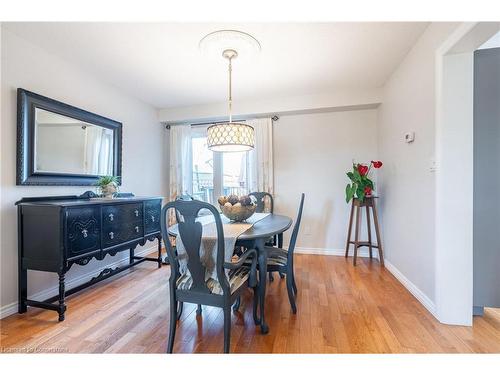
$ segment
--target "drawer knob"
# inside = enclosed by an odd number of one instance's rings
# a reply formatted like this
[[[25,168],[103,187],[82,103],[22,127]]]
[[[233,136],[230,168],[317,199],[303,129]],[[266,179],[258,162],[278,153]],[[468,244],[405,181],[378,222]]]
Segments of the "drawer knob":
[[[152,214],[151,216],[151,221],[154,222],[155,222],[155,218]]]
[[[139,233],[139,227],[137,226],[135,226],[135,229],[136,233]]]
[[[134,212],[136,217],[140,216],[139,215],[139,210],[136,209]]]
[[[112,221],[114,220],[114,216],[111,212],[108,216],[109,216],[109,220]]]
[[[114,239],[114,232],[109,232],[109,235],[110,239]]]
[[[87,238],[88,236],[88,231],[87,229],[83,229],[81,232],[84,238]]]

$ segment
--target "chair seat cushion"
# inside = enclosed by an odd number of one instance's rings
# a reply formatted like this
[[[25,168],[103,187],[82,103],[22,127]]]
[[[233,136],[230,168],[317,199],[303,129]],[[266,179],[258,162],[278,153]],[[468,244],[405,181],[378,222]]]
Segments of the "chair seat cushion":
[[[268,254],[268,258],[267,263],[268,265],[285,266],[287,265],[288,253],[288,251],[284,249],[272,247],[266,247]],[[245,265],[248,266],[252,263],[249,260],[245,261]]]
[[[249,277],[250,269],[246,267],[242,267],[236,270],[232,270],[229,275],[230,292],[231,294],[238,289],[247,281]],[[189,290],[191,288],[193,281],[190,274],[184,274],[178,278],[176,283],[177,289]],[[209,278],[206,282],[207,287],[212,294],[222,295],[223,293],[220,283],[212,278]]]
[[[284,249],[276,248],[268,248],[268,265],[285,266],[287,265],[288,253],[288,251]]]

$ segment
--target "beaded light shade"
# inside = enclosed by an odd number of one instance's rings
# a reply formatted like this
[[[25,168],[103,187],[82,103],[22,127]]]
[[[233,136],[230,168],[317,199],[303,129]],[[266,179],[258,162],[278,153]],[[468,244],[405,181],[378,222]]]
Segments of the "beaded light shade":
[[[241,123],[231,122],[229,123],[224,123],[211,125],[207,130],[207,142],[209,149],[213,151],[226,152],[248,151],[254,148],[254,129],[249,125]]]

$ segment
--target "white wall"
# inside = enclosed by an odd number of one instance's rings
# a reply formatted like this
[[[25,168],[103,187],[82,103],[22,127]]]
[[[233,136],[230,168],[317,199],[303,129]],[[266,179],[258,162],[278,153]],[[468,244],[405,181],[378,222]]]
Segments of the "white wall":
[[[381,171],[380,202],[383,236],[388,263],[394,267],[404,276],[413,292],[428,309],[435,313],[435,282],[436,276],[435,263],[436,259],[435,238],[435,173],[430,170],[435,156],[435,89],[436,79],[435,72],[436,50],[458,25],[454,23],[433,23],[426,30],[384,86],[383,103],[379,108],[378,131],[378,141],[379,157],[385,164]],[[415,142],[407,145],[402,138],[406,131],[416,131]]]
[[[353,159],[359,162],[368,162],[377,158],[377,138],[376,131],[377,109],[368,110],[336,112],[283,116],[274,124],[275,211],[295,218],[301,193],[305,192],[306,196],[300,235],[297,243],[298,249],[307,252],[342,254],[345,245],[350,207],[345,201],[345,186],[349,181],[345,173],[351,168]],[[287,245],[291,231],[287,231],[285,239]]]
[[[122,191],[134,193],[138,195],[160,195],[167,196],[168,178],[168,169],[165,163],[164,138],[166,133],[158,121],[156,110],[150,106],[123,94],[115,88],[105,85],[86,73],[3,29],[1,33],[1,155],[1,248],[0,252],[1,282],[1,300],[2,312],[17,310],[14,304],[17,299],[17,239],[16,210],[14,203],[22,197],[67,194],[79,194],[93,187],[24,187],[15,185],[16,173],[16,88],[21,87],[113,119],[123,123],[123,182]],[[28,294],[33,295],[56,285],[56,275],[39,272],[29,272]],[[125,253],[113,257],[108,257],[102,262],[93,261],[87,267],[73,266],[67,276],[70,285],[71,280],[123,257]]]

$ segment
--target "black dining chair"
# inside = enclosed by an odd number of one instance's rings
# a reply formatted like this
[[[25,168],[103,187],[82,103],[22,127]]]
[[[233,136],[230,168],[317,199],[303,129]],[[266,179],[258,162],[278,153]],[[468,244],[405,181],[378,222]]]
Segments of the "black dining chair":
[[[260,213],[265,212],[266,208],[266,201],[268,201],[269,202],[268,209],[270,213],[273,213],[274,207],[274,199],[272,195],[270,193],[266,192],[252,192],[247,195],[252,196],[256,199],[257,209],[256,207],[256,212]]]
[[[286,278],[286,284],[290,303],[293,313],[295,314],[297,310],[295,302],[295,297],[297,294],[297,289],[294,272],[294,252],[299,231],[303,209],[305,194],[302,192],[297,216],[292,233],[288,249],[284,249],[275,247],[270,247],[266,246],[266,250],[268,255],[267,268],[268,273],[277,271],[281,274],[284,274]]]
[[[257,258],[257,253],[255,249],[248,250],[241,256],[237,262],[225,262],[225,249],[223,227],[219,212],[215,207],[207,203],[195,200],[179,200],[167,203],[162,209],[161,220],[161,229],[163,237],[168,239],[168,210],[173,209],[179,213],[178,232],[187,256],[187,267],[189,273],[180,274],[179,256],[169,241],[165,241],[168,255],[171,260],[171,273],[169,281],[170,299],[170,327],[167,351],[172,354],[176,330],[178,303],[186,302],[223,308],[224,313],[224,352],[228,354],[230,346],[231,306],[244,290],[248,287],[254,288],[253,312],[254,323],[259,324],[259,318],[257,317],[258,289],[256,272]],[[206,281],[206,266],[200,258],[200,250],[203,228],[200,222],[196,221],[201,209],[207,209],[215,217],[216,235],[217,240],[215,269],[217,280],[210,278]]]
[[[260,213],[266,212],[266,206],[269,213],[274,213],[274,198],[270,193],[266,192],[252,192],[247,195],[252,196],[256,199],[257,208],[255,212]],[[277,246],[277,236],[273,236],[267,241],[266,245],[273,246]],[[270,203],[266,204],[266,201]]]
[[[182,195],[178,195],[175,199],[177,201],[193,201],[194,199],[191,195],[187,194],[180,194]],[[179,301],[178,306],[178,310],[177,317],[178,321],[181,318],[183,310],[183,303]],[[177,222],[178,224],[181,220],[181,216],[177,210],[175,210],[176,223]],[[202,313],[202,308],[200,304],[198,304],[196,314],[199,315]],[[177,253],[176,248],[175,251],[176,255]]]
[[[252,196],[256,199],[257,208],[255,212],[262,213],[266,211],[266,205],[269,213],[274,213],[274,199],[272,195],[267,192],[252,192],[247,195]],[[277,235],[270,237],[266,242],[266,246],[277,246],[278,244]],[[275,280],[271,271],[269,274],[269,279],[271,282]],[[284,274],[280,273],[280,277],[284,279]]]

